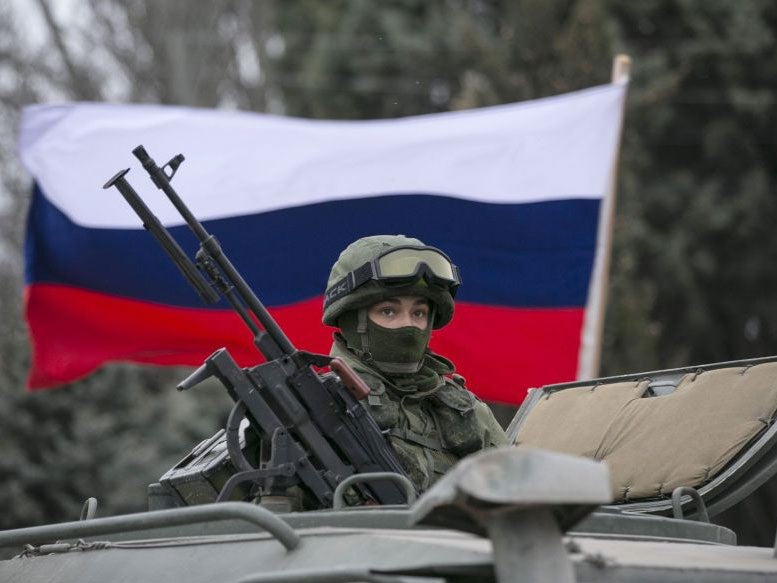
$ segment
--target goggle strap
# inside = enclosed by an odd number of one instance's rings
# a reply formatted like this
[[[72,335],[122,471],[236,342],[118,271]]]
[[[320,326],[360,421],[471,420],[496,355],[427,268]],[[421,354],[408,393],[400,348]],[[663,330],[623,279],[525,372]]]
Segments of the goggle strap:
[[[367,262],[355,270],[350,272],[326,290],[325,296],[324,309],[341,297],[347,295],[357,288],[373,278],[374,272],[373,266],[371,262]]]

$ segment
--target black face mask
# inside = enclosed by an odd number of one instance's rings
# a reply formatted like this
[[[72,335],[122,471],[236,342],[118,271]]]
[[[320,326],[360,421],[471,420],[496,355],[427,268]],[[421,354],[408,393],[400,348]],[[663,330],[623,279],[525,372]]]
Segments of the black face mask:
[[[388,374],[414,374],[421,368],[430,338],[432,326],[430,318],[426,329],[420,329],[414,326],[409,326],[398,328],[387,328],[379,325],[370,320],[365,309],[343,315],[338,323],[349,348],[355,351],[363,360]]]

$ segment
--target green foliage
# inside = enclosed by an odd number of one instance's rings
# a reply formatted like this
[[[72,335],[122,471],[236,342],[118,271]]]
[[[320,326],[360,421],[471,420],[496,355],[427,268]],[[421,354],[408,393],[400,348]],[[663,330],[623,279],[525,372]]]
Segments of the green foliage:
[[[610,30],[602,4],[594,0],[523,0],[512,2],[431,1],[411,0],[381,4],[359,0],[323,3],[311,2],[280,3],[276,6],[278,27],[286,48],[276,68],[287,73],[277,80],[286,113],[303,116],[347,119],[394,117],[498,104],[558,93],[607,81],[611,61]]]
[[[633,56],[636,64],[625,127],[619,209],[613,270],[614,283],[607,330],[606,372],[684,365],[773,354],[777,332],[777,307],[772,299],[777,277],[772,267],[777,251],[772,226],[777,208],[773,122],[777,116],[777,99],[772,89],[775,67],[772,57],[777,39],[777,12],[772,2],[757,0],[742,3],[656,0],[638,3],[619,1],[611,3],[622,44]]]
[[[0,398],[4,404],[0,414],[3,454],[0,458],[0,498],[8,502],[0,519],[0,529],[54,521],[77,520],[85,498],[92,496],[98,498],[100,515],[141,511],[146,506],[146,486],[157,479],[201,440],[213,434],[225,422],[229,400],[222,389],[200,387],[195,394],[179,394],[174,389],[175,380],[184,377],[184,370],[156,370],[125,366],[112,366],[68,387],[50,391],[24,392],[21,383],[15,386],[0,384]]]
[[[196,84],[188,96],[192,103],[213,106],[227,100],[246,100],[247,88],[237,82],[236,66],[216,67],[230,46],[230,21],[235,29],[234,12],[217,13],[225,4],[215,2],[197,10],[170,10],[173,4],[103,2],[92,3],[88,30],[66,30],[47,20],[48,45],[37,49],[25,43],[25,22],[6,5],[0,3],[0,163],[0,320],[3,324],[0,335],[0,499],[4,500],[0,529],[78,518],[83,501],[90,496],[98,497],[101,515],[140,511],[146,506],[146,488],[199,442],[223,427],[230,401],[223,388],[212,385],[181,395],[173,387],[188,372],[180,369],[155,369],[113,364],[82,381],[50,391],[26,392],[24,388],[30,359],[27,335],[22,316],[22,244],[24,220],[30,187],[14,155],[16,126],[22,104],[59,99],[104,99],[118,92],[124,100],[174,102],[187,82]],[[217,82],[172,74],[173,64],[158,66],[182,47],[166,42],[164,35],[181,14],[204,18],[211,23],[223,20],[224,34],[183,40],[184,53],[219,74]]]

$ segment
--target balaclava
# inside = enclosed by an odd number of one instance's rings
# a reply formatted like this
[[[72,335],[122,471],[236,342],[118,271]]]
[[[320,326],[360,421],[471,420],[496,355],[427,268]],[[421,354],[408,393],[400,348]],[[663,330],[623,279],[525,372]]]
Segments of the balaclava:
[[[360,356],[363,360],[389,375],[400,374],[410,374],[418,372],[423,364],[430,338],[434,319],[434,306],[430,303],[430,313],[426,329],[420,329],[414,326],[395,328],[387,328],[372,321],[368,316],[368,308],[362,308],[344,313],[338,320],[339,327],[348,347]]]

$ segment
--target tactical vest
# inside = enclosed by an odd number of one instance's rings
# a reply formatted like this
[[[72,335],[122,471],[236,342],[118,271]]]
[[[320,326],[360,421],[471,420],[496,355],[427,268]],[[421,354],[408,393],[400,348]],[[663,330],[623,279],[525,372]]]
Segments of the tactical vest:
[[[424,392],[404,392],[393,385],[390,379],[365,364],[341,345],[336,344],[331,353],[347,360],[349,364],[364,380],[371,390],[370,395],[362,402],[370,411],[376,422],[388,437],[407,473],[419,492],[426,490],[461,458],[487,447],[506,444],[507,440],[503,431],[487,406],[467,390],[461,377],[450,378],[441,377],[443,382],[435,389]]]

